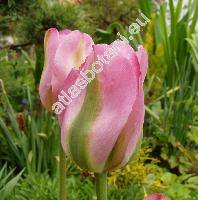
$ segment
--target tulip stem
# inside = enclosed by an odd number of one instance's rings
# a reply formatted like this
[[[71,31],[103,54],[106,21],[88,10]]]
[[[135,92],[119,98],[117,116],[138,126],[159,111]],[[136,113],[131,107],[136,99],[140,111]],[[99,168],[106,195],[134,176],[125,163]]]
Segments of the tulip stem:
[[[107,200],[107,173],[95,173],[96,181],[96,188],[97,200]]]
[[[59,171],[60,169],[59,174],[60,185],[59,188],[60,186],[59,191],[60,189],[59,194],[60,195],[59,198],[61,200],[65,200],[67,199],[66,194],[66,156],[64,152],[61,144],[60,143],[59,158],[60,158],[59,169]]]

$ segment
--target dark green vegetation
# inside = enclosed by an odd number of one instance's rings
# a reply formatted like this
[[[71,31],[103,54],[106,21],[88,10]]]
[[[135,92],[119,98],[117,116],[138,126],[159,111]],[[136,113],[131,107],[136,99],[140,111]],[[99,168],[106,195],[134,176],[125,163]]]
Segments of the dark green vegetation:
[[[197,104],[198,40],[197,26],[198,10],[198,0],[189,0],[186,6],[180,0],[175,4],[170,0],[163,4],[151,4],[149,0],[141,0],[137,1],[125,0],[120,1],[110,0],[99,1],[91,0],[86,0],[79,4],[61,4],[57,1],[26,0],[1,0],[0,5],[0,73],[0,120],[0,196],[2,200],[8,199],[15,200],[58,200],[58,165],[59,129],[54,115],[46,112],[42,107],[38,95],[38,85],[43,66],[43,39],[45,31],[51,27],[74,29],[78,29],[92,35],[96,43],[107,43],[114,40],[118,31],[126,37],[129,37],[128,26],[139,16],[138,8],[150,18],[149,24],[141,30],[141,35],[137,35],[131,45],[142,43],[149,53],[149,69],[145,85],[145,100],[146,114],[144,128],[144,138],[142,144],[142,148],[131,163],[125,168],[109,174],[109,199],[116,200],[142,200],[144,195],[153,192],[164,192],[174,200],[198,200],[198,194],[198,157],[197,153],[198,143],[198,109]],[[94,189],[94,180],[93,175],[80,170],[68,160],[67,167],[68,178],[67,183],[69,199],[91,200],[96,199]],[[9,39],[13,40],[13,44],[10,44]]]

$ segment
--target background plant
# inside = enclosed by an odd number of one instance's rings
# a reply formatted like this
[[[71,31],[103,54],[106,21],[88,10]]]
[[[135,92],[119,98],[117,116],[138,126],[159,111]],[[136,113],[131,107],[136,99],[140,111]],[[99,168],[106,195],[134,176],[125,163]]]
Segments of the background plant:
[[[8,170],[7,165],[8,164],[3,164],[5,165],[1,168],[0,173],[0,195],[2,200],[5,200],[9,198],[12,194],[21,176],[23,171],[22,171],[17,175],[14,177],[13,176],[14,170]]]

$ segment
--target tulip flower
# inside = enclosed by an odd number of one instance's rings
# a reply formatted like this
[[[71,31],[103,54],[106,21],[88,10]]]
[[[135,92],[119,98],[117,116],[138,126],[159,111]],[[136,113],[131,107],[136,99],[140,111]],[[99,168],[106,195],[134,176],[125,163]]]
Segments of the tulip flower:
[[[77,81],[82,83],[84,79],[80,75],[86,75],[86,79],[89,83],[86,88],[78,95],[66,109],[61,117],[61,138],[63,147],[68,156],[79,166],[90,171],[95,172],[96,180],[96,191],[98,200],[107,200],[107,191],[106,172],[112,170],[125,166],[129,162],[141,139],[142,133],[142,128],[144,120],[144,101],[143,84],[146,74],[148,63],[147,55],[141,45],[136,53],[127,42],[117,41],[110,45],[94,45],[92,53],[87,58],[84,64],[79,68],[79,76]],[[119,51],[116,56],[107,50],[111,49],[115,49],[115,45]],[[63,88],[63,92],[67,90],[68,86]]]
[[[148,63],[147,54],[141,45],[136,53],[129,44],[123,41],[116,41],[109,45],[106,44],[94,45],[92,39],[86,34],[76,31],[63,31],[59,32],[55,29],[51,29],[46,33],[45,42],[45,67],[41,79],[39,90],[42,103],[49,110],[56,110],[59,115],[58,117],[61,128],[61,140],[62,146],[67,155],[79,166],[84,169],[95,172],[97,181],[96,180],[97,193],[98,199],[106,200],[106,172],[125,166],[129,162],[141,139],[144,119],[144,101],[143,84],[146,74]],[[67,102],[65,97],[69,97],[71,101]]]
[[[144,200],[170,200],[168,197],[161,194],[152,194],[144,198]]]

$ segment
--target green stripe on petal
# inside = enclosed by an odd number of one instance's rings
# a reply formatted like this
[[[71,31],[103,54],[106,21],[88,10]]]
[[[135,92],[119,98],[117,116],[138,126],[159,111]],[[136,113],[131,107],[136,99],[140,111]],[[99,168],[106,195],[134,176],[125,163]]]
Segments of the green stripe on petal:
[[[136,156],[140,150],[141,148],[143,136],[143,131],[142,129],[141,136],[138,141],[135,149],[130,158],[128,163],[132,161]]]
[[[109,171],[115,168],[121,164],[125,154],[126,148],[127,150],[128,139],[127,134],[125,132],[121,132],[109,156],[107,161],[106,162],[105,166],[104,171]]]
[[[122,132],[119,137],[117,141],[116,142],[115,146],[114,146],[108,159],[106,162],[105,166],[104,171],[111,171],[121,167],[123,167],[122,162],[125,156],[125,152],[127,148],[129,140],[129,139],[126,134]],[[128,162],[129,163],[135,157],[137,153],[140,149],[141,147],[141,143],[143,135],[143,133],[142,132],[141,136],[138,141],[135,149],[134,152],[131,152],[131,157]],[[124,163],[125,166],[128,163]]]
[[[73,123],[72,126],[69,131],[69,148],[70,154],[73,159],[81,168],[86,169],[90,169],[91,167],[88,154],[89,154],[88,150],[89,144],[89,136],[91,128],[91,127],[97,116],[100,110],[100,99],[99,84],[97,78],[95,78],[88,86],[87,90],[87,94],[86,96],[81,110],[77,117]]]

